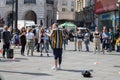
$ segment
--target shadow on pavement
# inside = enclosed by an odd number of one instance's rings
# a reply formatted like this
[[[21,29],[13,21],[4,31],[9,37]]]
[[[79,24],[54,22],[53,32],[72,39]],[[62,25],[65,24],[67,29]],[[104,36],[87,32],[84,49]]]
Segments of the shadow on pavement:
[[[113,67],[120,68],[120,65],[116,65]]]
[[[16,60],[10,59],[1,59],[0,62],[20,62],[20,60]]]
[[[53,76],[51,74],[43,73],[38,73],[26,72],[22,72],[14,71],[10,71],[0,70],[0,72],[10,73],[14,73],[25,74],[29,75],[42,76]]]
[[[0,62],[20,62],[22,60],[28,60],[28,58],[18,58],[8,59],[10,58],[4,59],[5,58],[1,59],[0,58]]]
[[[49,58],[54,57],[49,55],[48,57],[46,54],[43,54],[43,56],[38,55],[28,56],[29,57],[39,57],[43,58],[41,57],[45,58]]]
[[[112,54],[110,54],[108,55],[113,55],[120,56],[120,53],[116,53]]]
[[[83,75],[83,74],[85,71],[89,71],[90,73],[94,71],[92,70],[78,70],[66,69],[61,69],[61,71],[73,72],[80,73]],[[84,78],[93,78],[92,74],[91,76],[87,77]]]
[[[18,60],[28,60],[28,58],[15,58]]]
[[[82,72],[87,71],[85,70],[79,70],[67,69],[62,69],[59,71],[63,71],[74,72]],[[88,71],[93,72],[93,70],[86,70]]]

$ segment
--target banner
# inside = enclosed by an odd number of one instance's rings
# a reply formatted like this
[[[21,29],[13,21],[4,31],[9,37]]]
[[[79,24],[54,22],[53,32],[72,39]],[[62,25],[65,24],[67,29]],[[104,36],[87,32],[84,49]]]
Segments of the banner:
[[[95,3],[95,13],[98,14],[111,11],[115,10],[117,8],[116,5],[116,4],[118,0],[96,0]]]

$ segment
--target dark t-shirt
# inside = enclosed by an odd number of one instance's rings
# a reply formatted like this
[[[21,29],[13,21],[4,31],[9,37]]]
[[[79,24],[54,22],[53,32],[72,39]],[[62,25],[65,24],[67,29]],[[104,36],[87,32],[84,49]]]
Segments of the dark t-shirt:
[[[2,36],[2,38],[5,43],[9,43],[11,39],[11,35],[9,31],[3,31]]]
[[[26,35],[22,35],[20,38],[20,40],[22,44],[26,44]],[[22,33],[21,32],[21,34],[22,34]]]

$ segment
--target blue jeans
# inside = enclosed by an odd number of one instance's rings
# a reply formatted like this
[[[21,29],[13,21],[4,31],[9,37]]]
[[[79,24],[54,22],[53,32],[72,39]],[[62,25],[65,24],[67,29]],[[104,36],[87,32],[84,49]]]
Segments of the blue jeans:
[[[48,51],[45,43],[40,43],[40,50],[41,54],[44,48],[47,54],[48,52]]]
[[[87,41],[89,40],[85,41],[86,51],[89,51],[89,41]]]

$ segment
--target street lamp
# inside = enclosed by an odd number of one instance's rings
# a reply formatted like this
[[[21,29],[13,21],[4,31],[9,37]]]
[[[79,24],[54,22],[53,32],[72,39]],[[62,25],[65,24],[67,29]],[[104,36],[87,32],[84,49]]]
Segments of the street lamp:
[[[14,19],[14,2],[16,1],[12,0],[12,27],[13,29]]]
[[[15,32],[17,32],[17,27],[18,15],[18,0],[15,0]]]
[[[116,5],[118,8],[119,20],[119,28],[120,26],[120,0],[118,0]]]

